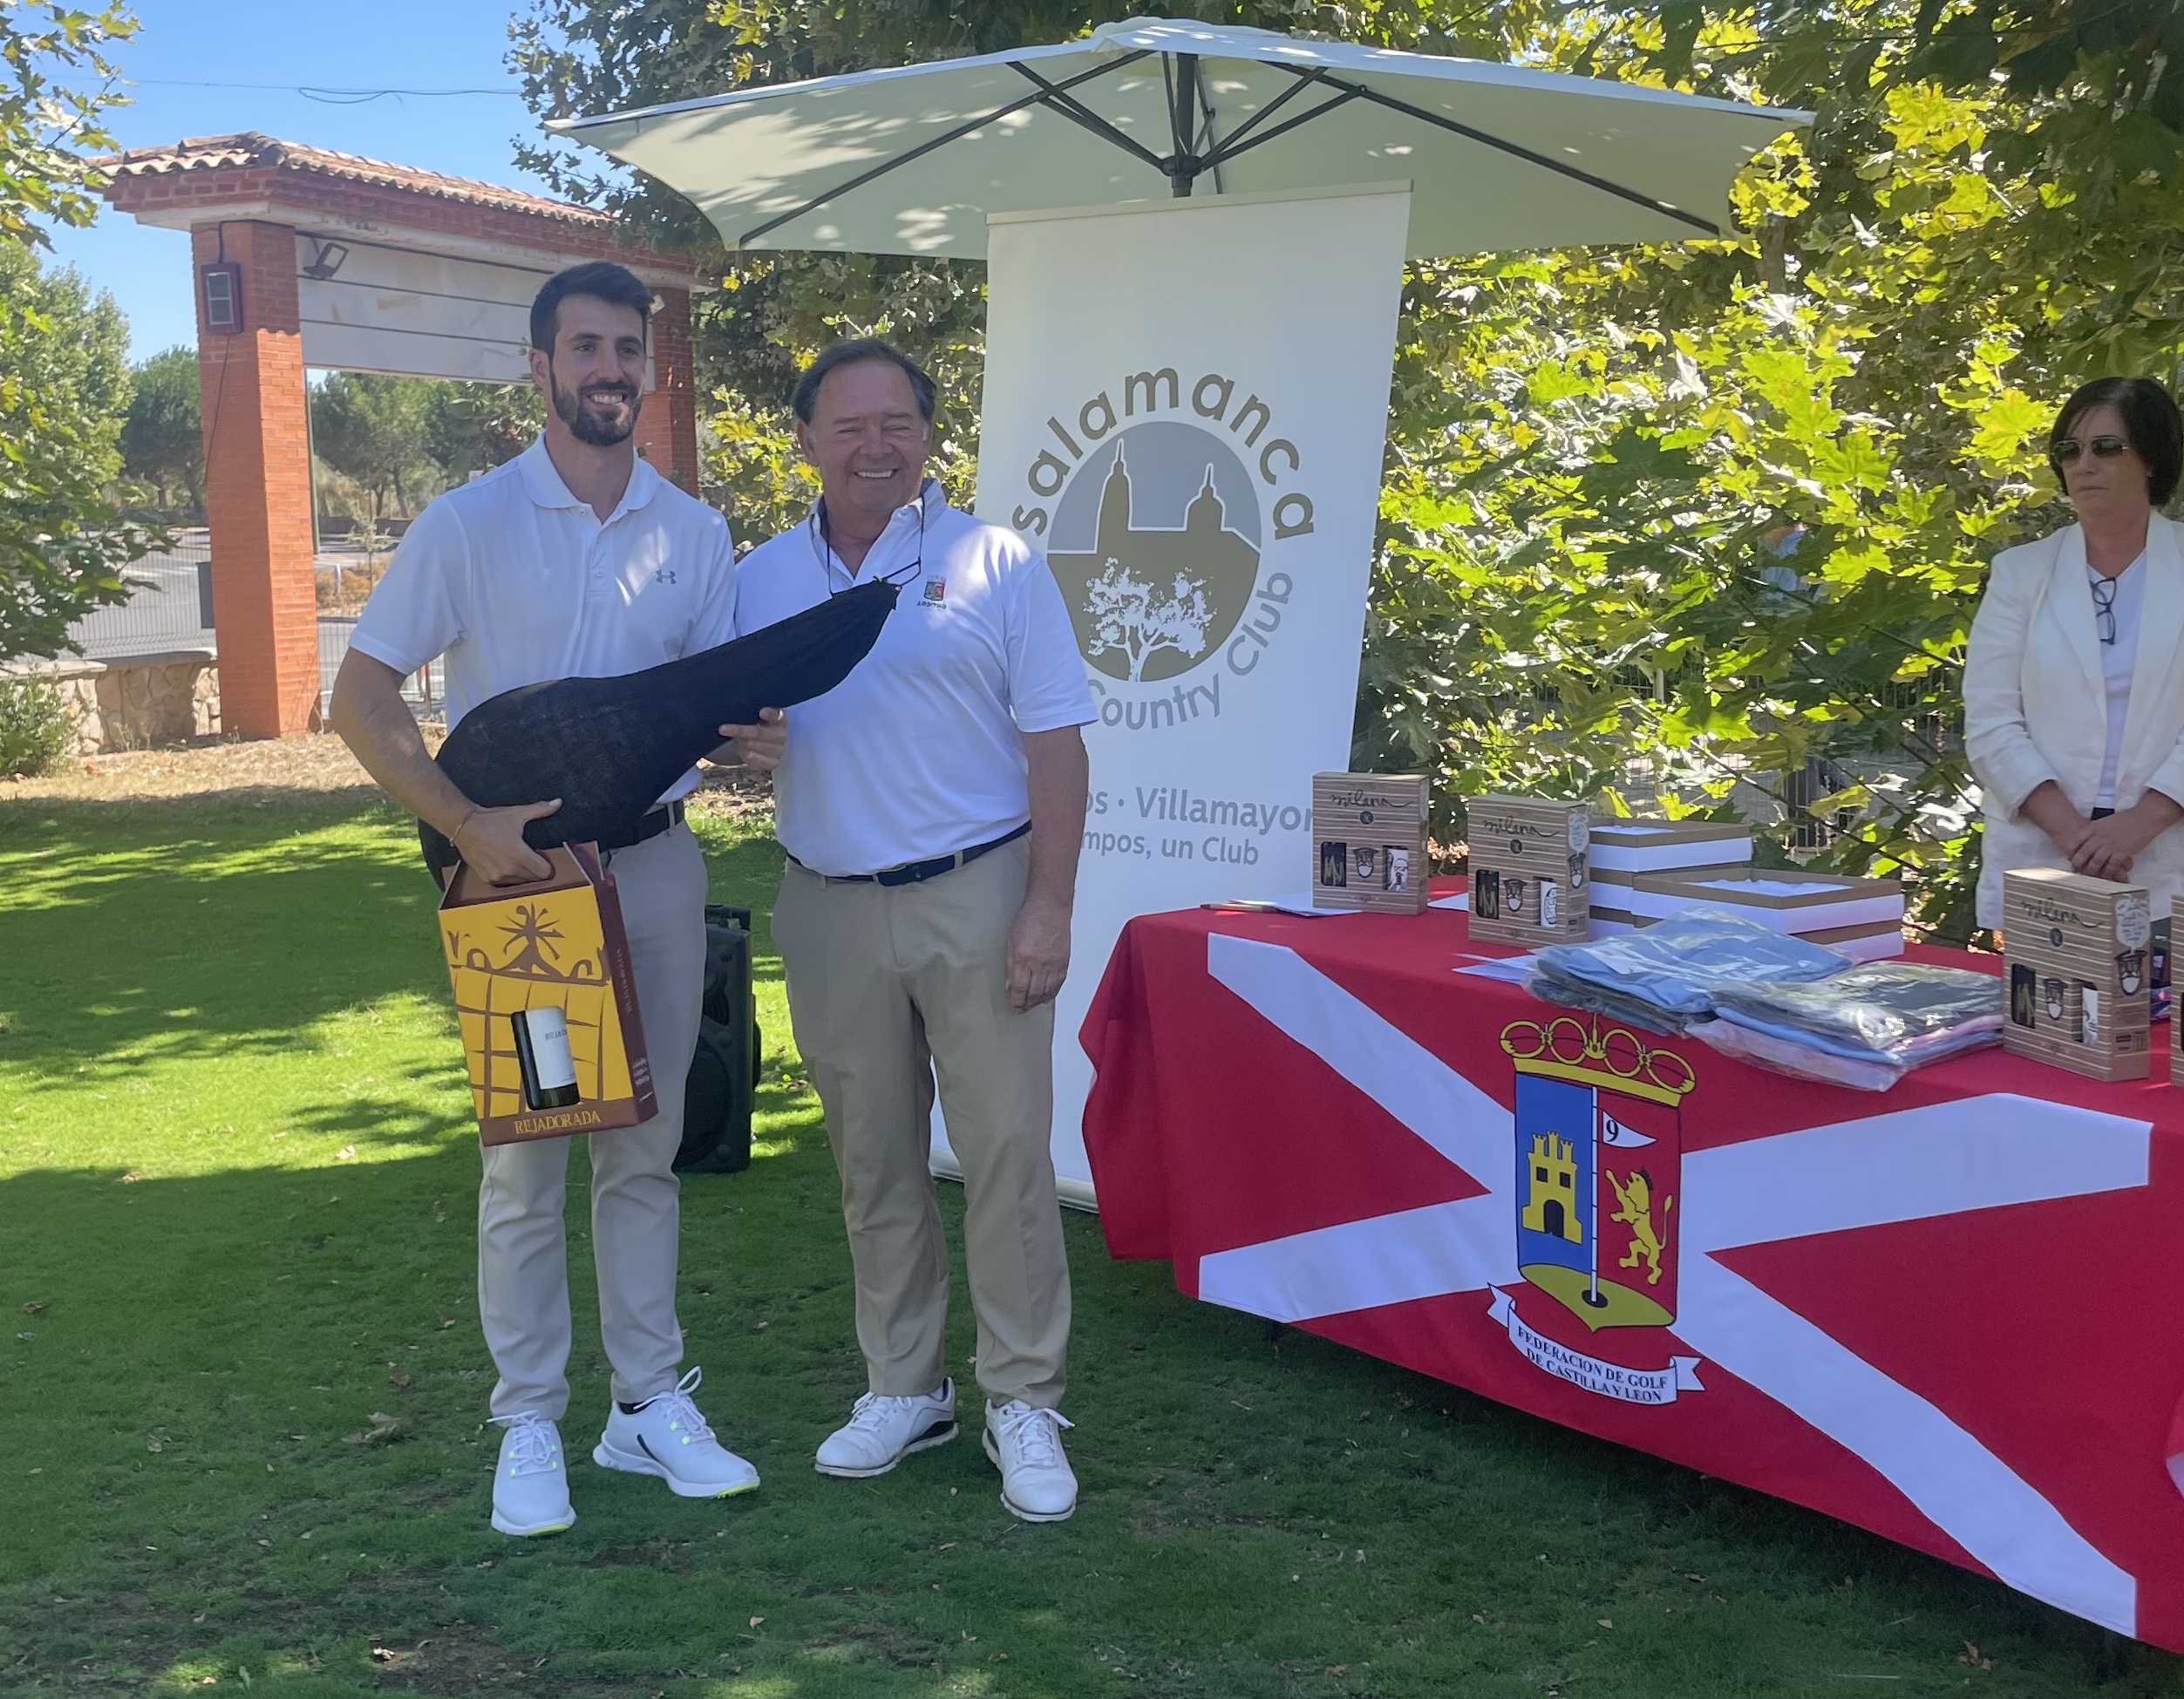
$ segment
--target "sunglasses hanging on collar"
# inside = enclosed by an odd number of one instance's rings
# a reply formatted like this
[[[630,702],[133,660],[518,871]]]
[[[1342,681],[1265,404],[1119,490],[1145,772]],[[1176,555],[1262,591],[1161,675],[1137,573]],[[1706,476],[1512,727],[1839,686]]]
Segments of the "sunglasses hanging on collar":
[[[867,578],[859,578],[857,582],[886,582],[898,588],[915,581],[922,574],[923,535],[928,523],[925,493],[922,489],[911,505],[919,508],[916,551],[913,561],[907,566]],[[822,566],[827,575],[828,596],[847,593],[833,585],[831,568],[833,562],[840,558],[832,543],[831,531],[823,497],[814,503],[813,511],[807,520]]]

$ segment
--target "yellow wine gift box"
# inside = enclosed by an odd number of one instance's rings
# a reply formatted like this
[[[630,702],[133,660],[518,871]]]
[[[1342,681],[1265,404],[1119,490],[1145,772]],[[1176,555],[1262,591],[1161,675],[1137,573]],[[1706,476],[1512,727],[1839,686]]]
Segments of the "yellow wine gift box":
[[[439,916],[482,1143],[490,1145],[634,1126],[657,1113],[629,947],[615,885],[592,844],[581,843],[543,851],[553,869],[548,878],[522,886],[493,886],[459,866],[445,895]],[[537,1010],[556,1010],[564,1022],[575,1091],[542,1091],[527,1034]]]

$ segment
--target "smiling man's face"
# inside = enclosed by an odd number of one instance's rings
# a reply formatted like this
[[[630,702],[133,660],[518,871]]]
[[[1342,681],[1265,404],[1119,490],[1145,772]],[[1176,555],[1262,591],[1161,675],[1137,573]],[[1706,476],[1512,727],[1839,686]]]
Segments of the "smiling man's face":
[[[810,422],[798,421],[799,446],[820,473],[830,522],[836,529],[867,540],[877,535],[897,508],[915,499],[922,486],[930,444],[930,426],[920,412],[908,375],[889,361],[867,359],[831,370],[818,386]]]
[[[558,418],[579,442],[611,447],[627,439],[634,430],[641,406],[645,364],[645,325],[636,309],[588,296],[572,295],[560,302],[552,352],[532,351],[533,374]]]

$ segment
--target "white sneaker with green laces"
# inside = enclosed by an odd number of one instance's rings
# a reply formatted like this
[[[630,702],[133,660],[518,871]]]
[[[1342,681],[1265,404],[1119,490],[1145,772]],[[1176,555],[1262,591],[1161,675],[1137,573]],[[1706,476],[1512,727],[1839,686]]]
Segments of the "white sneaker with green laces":
[[[493,1418],[504,1425],[493,1488],[492,1525],[496,1531],[511,1536],[528,1537],[565,1531],[576,1519],[569,1498],[561,1441],[555,1423],[532,1411],[510,1417]]]
[[[986,1404],[985,1452],[1002,1471],[1004,1506],[1017,1518],[1035,1523],[1065,1520],[1074,1512],[1078,1485],[1061,1445],[1059,1431],[1073,1425],[1051,1409],[1031,1407],[1020,1399],[998,1406]]]
[[[822,1474],[842,1478],[866,1478],[889,1472],[905,1456],[944,1444],[957,1437],[956,1397],[952,1379],[944,1379],[938,1390],[922,1396],[865,1394],[855,1402],[849,1422],[821,1442],[815,1457],[815,1469]]]
[[[702,1369],[693,1367],[676,1387],[630,1411],[616,1403],[592,1459],[600,1466],[663,1478],[676,1495],[689,1498],[719,1498],[757,1489],[760,1479],[753,1465],[721,1445],[689,1395],[702,1383]]]

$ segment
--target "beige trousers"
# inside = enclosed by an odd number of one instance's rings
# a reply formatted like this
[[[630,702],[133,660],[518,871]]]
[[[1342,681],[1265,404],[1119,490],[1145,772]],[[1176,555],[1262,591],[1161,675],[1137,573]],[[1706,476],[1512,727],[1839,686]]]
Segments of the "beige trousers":
[[[616,1400],[636,1403],[672,1388],[684,1349],[675,1307],[679,1228],[679,1181],[670,1167],[681,1140],[685,1084],[694,1050],[703,995],[706,871],[698,845],[685,825],[612,853],[610,860],[630,948],[659,1112],[636,1127],[590,1135],[591,1224],[602,1330]],[[572,1139],[553,1138],[484,1148],[479,1211],[479,1297],[484,1335],[499,1374],[490,1408],[496,1417],[531,1411],[557,1421],[566,1411],[571,1327],[565,1219],[566,1172]]]
[[[795,1041],[821,1100],[838,1171],[855,1281],[857,1332],[874,1393],[906,1397],[931,1391],[944,1379],[949,1261],[929,1167],[935,1073],[949,1141],[964,1171],[966,1260],[977,1330],[976,1381],[993,1402],[1058,1405],[1065,1389],[1071,1292],[1050,1151],[1053,1005],[1012,1012],[1005,988],[1005,937],[1026,891],[1031,843],[1022,838],[962,868],[900,887],[824,879],[792,862],[786,870],[772,922],[787,977]]]

